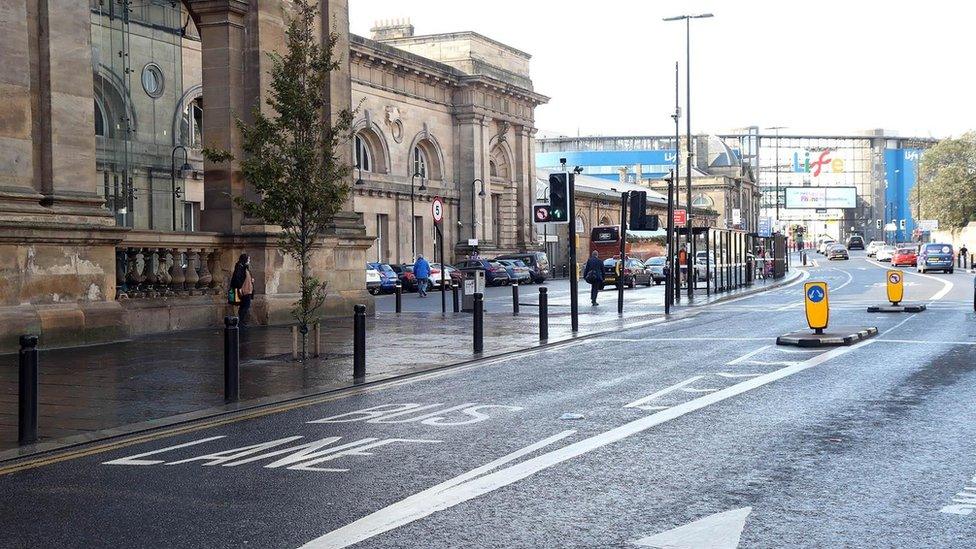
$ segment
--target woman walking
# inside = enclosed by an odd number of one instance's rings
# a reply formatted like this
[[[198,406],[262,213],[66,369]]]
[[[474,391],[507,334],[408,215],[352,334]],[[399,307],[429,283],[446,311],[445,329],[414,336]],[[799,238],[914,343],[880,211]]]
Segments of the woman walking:
[[[239,321],[239,326],[246,327],[253,294],[253,278],[249,270],[249,257],[246,253],[240,255],[239,259],[235,266],[230,285],[232,289],[237,290],[237,294],[239,307],[238,315]]]

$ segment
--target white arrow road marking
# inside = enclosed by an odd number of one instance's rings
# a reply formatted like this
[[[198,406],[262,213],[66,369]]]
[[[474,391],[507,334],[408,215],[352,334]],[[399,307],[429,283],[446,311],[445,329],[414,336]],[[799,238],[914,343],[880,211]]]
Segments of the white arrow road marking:
[[[798,373],[873,343],[872,338],[847,347],[840,347],[816,356],[797,365],[783,368],[699,397],[537,456],[496,471],[478,476],[482,471],[487,472],[487,465],[397,502],[304,544],[303,549],[341,549],[429,516],[433,514],[515,483],[544,470],[706,407]],[[499,461],[515,459],[516,453],[524,455],[567,435],[563,432],[503,458]]]
[[[745,526],[746,518],[751,513],[751,506],[714,514],[676,528],[632,542],[636,546],[664,549],[736,549],[739,544],[741,534]]]

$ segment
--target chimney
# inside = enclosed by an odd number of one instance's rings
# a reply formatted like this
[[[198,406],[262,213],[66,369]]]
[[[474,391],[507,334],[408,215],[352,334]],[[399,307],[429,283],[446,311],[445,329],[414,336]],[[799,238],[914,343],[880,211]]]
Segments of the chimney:
[[[377,21],[371,29],[372,39],[377,41],[381,41],[413,37],[415,30],[409,19],[396,19],[392,20],[385,20]]]

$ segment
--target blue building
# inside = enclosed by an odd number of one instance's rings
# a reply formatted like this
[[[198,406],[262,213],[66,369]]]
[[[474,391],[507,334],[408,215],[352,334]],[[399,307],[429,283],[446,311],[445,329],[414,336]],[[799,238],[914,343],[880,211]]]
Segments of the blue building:
[[[886,207],[883,220],[886,227],[890,223],[895,226],[895,231],[889,233],[889,239],[899,242],[906,242],[911,241],[918,221],[915,217],[915,212],[910,205],[909,198],[918,181],[919,162],[923,150],[916,148],[902,148],[900,149],[885,149],[884,153],[885,167],[885,203]]]

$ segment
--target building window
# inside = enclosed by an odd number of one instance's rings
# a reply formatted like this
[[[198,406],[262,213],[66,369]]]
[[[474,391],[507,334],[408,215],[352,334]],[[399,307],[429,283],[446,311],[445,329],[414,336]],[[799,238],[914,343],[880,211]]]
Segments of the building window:
[[[428,177],[427,170],[427,157],[423,150],[418,146],[414,148],[413,155],[413,168],[414,166],[413,174],[417,174],[419,177],[426,178]]]
[[[145,91],[151,98],[157,98],[162,95],[164,87],[164,79],[162,70],[156,63],[149,63],[143,68],[142,75],[142,84]]]
[[[714,206],[714,202],[711,198],[703,194],[699,194],[693,197],[692,204],[693,207],[702,208],[710,208]]]
[[[94,101],[94,116],[95,134],[96,136],[105,137],[108,124],[105,116],[104,111],[97,98]]]
[[[198,230],[200,213],[200,202],[184,202],[183,206],[184,216],[184,231],[190,232]]]
[[[424,224],[424,218],[421,216],[416,216],[414,219],[413,229],[414,233],[414,238],[416,242],[416,256],[411,261],[415,261],[417,256],[425,254],[424,241],[425,241]]]
[[[355,157],[356,166],[364,171],[372,171],[372,162],[368,146],[366,142],[360,134],[356,134],[354,139]]]
[[[496,164],[492,159],[489,163],[489,175],[492,177],[497,177],[498,175],[497,166]]]
[[[497,194],[492,194],[491,199],[491,203],[493,234],[493,239],[497,246],[501,241],[501,230],[502,226],[501,219],[501,195]]]
[[[582,216],[577,216],[575,226],[576,233],[579,234],[585,233],[585,224],[584,220]]]
[[[377,214],[376,218],[377,234],[377,240],[376,244],[377,252],[377,261],[381,263],[387,263],[390,257],[389,242],[389,216],[385,214]]]
[[[203,145],[202,132],[202,120],[203,116],[202,97],[195,99],[189,103],[183,113],[181,129],[182,133],[182,142],[186,147],[201,149]]]

